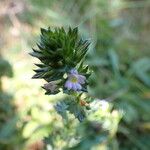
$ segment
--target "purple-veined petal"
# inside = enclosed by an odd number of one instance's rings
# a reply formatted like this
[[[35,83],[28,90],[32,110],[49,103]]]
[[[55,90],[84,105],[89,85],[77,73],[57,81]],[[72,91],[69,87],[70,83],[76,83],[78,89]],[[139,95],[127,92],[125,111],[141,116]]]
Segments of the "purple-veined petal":
[[[78,79],[78,75],[73,74],[69,74],[71,75],[68,75],[68,80],[71,81],[73,79],[71,78],[75,78]]]
[[[68,79],[68,81],[66,81],[65,86],[68,90],[72,89],[72,81],[71,83]]]
[[[77,90],[81,90],[82,88],[82,86],[78,83],[76,83]]]
[[[73,74],[78,74],[78,71],[75,69],[71,69],[70,73]]]
[[[84,84],[86,79],[86,77],[82,75],[78,75],[78,81],[80,84]]]
[[[72,89],[75,91],[77,91],[76,83],[73,83],[72,85]]]

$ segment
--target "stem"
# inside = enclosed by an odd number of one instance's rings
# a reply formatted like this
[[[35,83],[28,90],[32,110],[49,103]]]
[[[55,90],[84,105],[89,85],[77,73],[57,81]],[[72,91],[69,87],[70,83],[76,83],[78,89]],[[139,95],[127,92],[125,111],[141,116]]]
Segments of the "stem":
[[[2,92],[2,81],[0,77],[0,92]]]

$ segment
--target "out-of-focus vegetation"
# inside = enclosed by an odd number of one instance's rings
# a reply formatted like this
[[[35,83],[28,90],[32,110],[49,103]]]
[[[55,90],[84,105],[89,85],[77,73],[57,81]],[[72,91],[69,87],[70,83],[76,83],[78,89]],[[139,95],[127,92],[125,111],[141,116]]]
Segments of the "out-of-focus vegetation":
[[[13,98],[13,96],[5,91],[3,88],[3,84],[2,79],[4,77],[12,77],[13,75],[13,73],[11,65],[10,66],[9,62],[2,58],[1,54],[0,56],[0,71],[1,69],[0,76],[0,149],[4,149],[8,150],[12,148],[19,148],[19,145],[21,145],[23,140],[21,136],[21,129],[16,126],[18,118],[15,108],[15,106],[12,100]],[[14,144],[18,144],[17,146]]]
[[[0,52],[10,63],[13,68],[14,76],[10,80],[2,75],[11,76],[10,65],[0,56],[0,76],[3,87],[0,91],[0,149],[5,150],[29,150],[44,149],[43,138],[48,137],[45,139],[47,149],[52,149],[53,146],[57,150],[70,146],[75,146],[71,149],[86,150],[89,148],[93,149],[132,150],[148,150],[150,147],[150,77],[150,19],[150,4],[149,0],[53,0],[0,0]],[[58,100],[62,98],[61,94],[55,96],[45,96],[43,90],[39,87],[45,82],[31,79],[33,75],[33,63],[38,62],[36,59],[34,61],[28,54],[39,38],[39,27],[55,27],[62,26],[66,27],[70,26],[72,27],[79,26],[79,30],[83,38],[89,39],[92,43],[89,53],[87,57],[87,62],[94,71],[89,82],[90,83],[89,90],[93,99],[104,99],[108,101],[97,101],[92,103],[93,108],[100,110],[89,116],[89,120],[100,120],[104,127],[109,131],[102,132],[97,124],[92,122],[87,122],[79,124],[78,121],[71,117],[69,123],[64,121],[54,110],[53,106]],[[87,138],[83,140],[75,139],[80,135]],[[6,91],[12,95],[14,97],[7,96]],[[100,140],[102,143],[96,142]]]

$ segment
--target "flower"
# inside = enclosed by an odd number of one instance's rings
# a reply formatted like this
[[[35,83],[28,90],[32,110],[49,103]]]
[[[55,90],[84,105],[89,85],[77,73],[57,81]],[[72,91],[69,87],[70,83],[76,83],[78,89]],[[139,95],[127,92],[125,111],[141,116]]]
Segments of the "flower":
[[[77,73],[79,72],[75,69],[71,69],[70,73],[68,75],[68,79],[65,84],[65,86],[68,90],[72,90],[71,89],[75,91],[80,91],[82,88],[82,86],[80,85],[85,84],[86,77]]]
[[[57,90],[57,86],[55,82],[53,81],[50,82],[46,84],[44,84],[43,88],[46,90],[51,91],[49,92],[53,93]]]

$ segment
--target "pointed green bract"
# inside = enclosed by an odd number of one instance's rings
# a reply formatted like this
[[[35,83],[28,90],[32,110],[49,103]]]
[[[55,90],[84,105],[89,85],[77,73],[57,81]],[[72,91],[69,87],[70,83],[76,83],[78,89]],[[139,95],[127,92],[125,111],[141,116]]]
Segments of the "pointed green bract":
[[[88,76],[88,67],[83,65],[83,59],[84,59],[88,49],[89,45],[89,44],[88,40],[84,40],[79,36],[77,27],[73,29],[69,27],[67,31],[63,28],[55,28],[53,31],[51,28],[45,29],[41,28],[41,32],[40,39],[39,43],[37,43],[37,49],[33,49],[32,53],[30,53],[32,56],[38,58],[41,62],[41,64],[35,64],[38,68],[34,70],[36,74],[32,78],[44,79],[48,82],[56,81],[59,86],[57,87],[65,90],[64,87],[65,80],[63,76],[64,76],[64,74],[69,72],[71,68],[75,68],[80,70],[80,73]],[[46,94],[54,94],[48,90],[47,90]],[[59,92],[58,88],[55,93]],[[84,88],[85,90],[86,88],[86,84]]]

